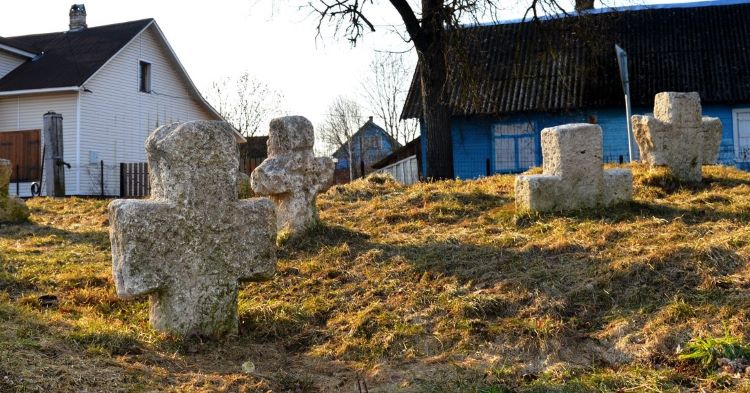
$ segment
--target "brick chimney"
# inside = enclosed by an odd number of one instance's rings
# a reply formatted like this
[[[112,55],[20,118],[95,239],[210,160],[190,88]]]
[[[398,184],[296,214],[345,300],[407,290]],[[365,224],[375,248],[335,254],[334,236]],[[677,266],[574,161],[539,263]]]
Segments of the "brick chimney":
[[[87,28],[86,17],[86,12],[84,4],[75,4],[72,5],[69,13],[70,21],[69,27],[71,31],[76,31],[81,30]]]
[[[579,13],[584,12],[590,10],[594,8],[594,0],[575,0],[575,11]]]

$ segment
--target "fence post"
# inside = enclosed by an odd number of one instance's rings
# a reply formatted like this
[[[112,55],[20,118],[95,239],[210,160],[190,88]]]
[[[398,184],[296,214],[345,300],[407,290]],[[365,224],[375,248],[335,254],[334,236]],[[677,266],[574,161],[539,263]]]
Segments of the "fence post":
[[[104,162],[102,159],[100,162],[100,181],[101,193],[101,197],[103,197],[105,196],[104,185]]]
[[[20,197],[20,166],[18,165],[16,165],[16,196],[19,197]]]
[[[124,197],[125,195],[125,163],[120,163],[120,197]]]
[[[65,181],[65,169],[63,143],[63,119],[62,115],[52,112],[48,112],[43,117],[43,135],[45,147],[49,147],[46,166],[48,171],[47,176],[46,186],[47,196],[62,197],[66,196]]]

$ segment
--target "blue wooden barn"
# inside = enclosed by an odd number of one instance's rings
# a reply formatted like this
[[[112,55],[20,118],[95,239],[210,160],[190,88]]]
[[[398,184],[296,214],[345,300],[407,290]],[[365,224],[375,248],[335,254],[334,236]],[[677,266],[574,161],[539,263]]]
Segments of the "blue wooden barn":
[[[516,173],[541,164],[540,132],[543,128],[567,123],[582,122],[598,123],[603,128],[604,160],[608,162],[628,162],[628,149],[625,104],[614,47],[618,43],[628,54],[633,114],[652,113],[654,94],[663,91],[698,91],[701,97],[704,115],[720,118],[724,126],[720,162],[750,170],[750,3],[734,1],[713,1],[699,3],[590,10],[581,14],[535,22],[513,22],[467,27],[451,33],[462,46],[449,60],[448,82],[443,93],[452,112],[452,134],[454,173],[457,178],[473,178],[498,173]],[[418,78],[420,65],[418,64],[402,116],[406,118],[420,118],[421,114]],[[422,123],[422,156],[426,150],[425,127]]]

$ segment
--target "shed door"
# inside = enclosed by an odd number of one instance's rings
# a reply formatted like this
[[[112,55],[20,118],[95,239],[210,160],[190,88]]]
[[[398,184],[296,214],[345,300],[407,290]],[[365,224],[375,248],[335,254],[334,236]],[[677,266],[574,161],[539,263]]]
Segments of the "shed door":
[[[750,110],[745,110],[741,111],[735,111],[734,116],[735,155],[737,161],[746,162],[750,162]]]
[[[40,144],[40,130],[27,130],[25,131],[0,132],[0,157],[11,161],[13,169],[11,177],[11,182],[23,182],[38,181],[40,174],[41,153]]]
[[[519,123],[515,124],[495,124],[493,133],[494,141],[495,172],[500,173],[507,173],[522,172],[536,165],[536,151],[534,137],[534,129],[532,124],[528,123]]]

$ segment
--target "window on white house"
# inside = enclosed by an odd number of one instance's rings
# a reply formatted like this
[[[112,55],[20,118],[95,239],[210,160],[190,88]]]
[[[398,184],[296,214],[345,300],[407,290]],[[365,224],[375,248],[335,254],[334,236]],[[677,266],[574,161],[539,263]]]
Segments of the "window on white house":
[[[151,64],[147,62],[140,61],[139,66],[140,64],[139,70],[140,70],[139,74],[140,80],[140,86],[139,90],[142,92],[151,93]]]

